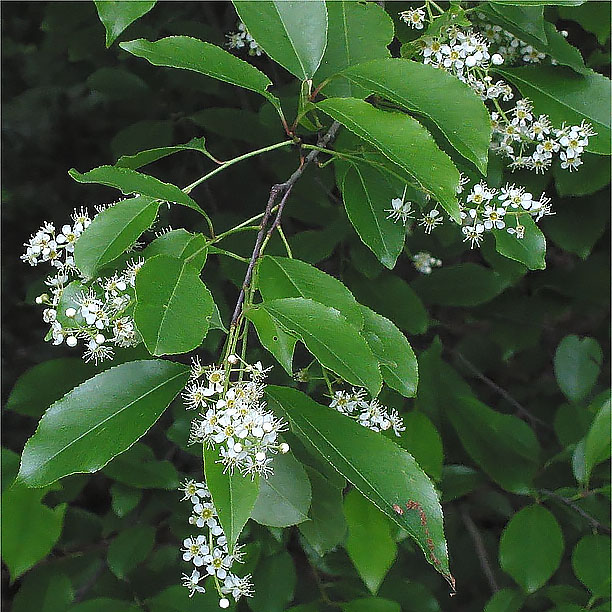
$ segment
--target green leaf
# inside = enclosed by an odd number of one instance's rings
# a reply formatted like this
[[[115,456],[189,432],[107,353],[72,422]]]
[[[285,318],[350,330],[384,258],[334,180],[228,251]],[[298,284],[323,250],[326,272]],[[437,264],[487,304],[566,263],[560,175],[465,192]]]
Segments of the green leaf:
[[[7,448],[3,447],[1,449],[1,460],[2,470],[0,474],[1,478],[1,491],[3,492],[12,484],[16,477],[19,469],[19,463],[20,459],[18,454]]]
[[[317,107],[378,149],[387,157],[402,168],[436,199],[451,217],[460,222],[459,209],[455,192],[459,182],[459,173],[448,156],[438,148],[434,140],[426,129],[413,118],[405,114],[380,110],[363,101],[352,98],[330,98],[318,103]]]
[[[582,8],[577,8],[571,3],[558,8],[559,15],[563,19],[572,20],[580,24],[585,31],[595,34],[600,45],[604,45],[606,41],[610,36],[611,25],[609,17],[610,15],[609,7],[606,3],[600,2],[591,2],[585,5],[585,2],[579,2]]]
[[[124,578],[147,558],[153,547],[155,536],[155,529],[147,525],[137,525],[123,530],[119,534],[110,544],[107,554],[107,559],[108,565],[112,572],[120,579]]]
[[[215,588],[207,588],[205,593],[197,593],[198,596],[190,597],[189,592],[186,588],[179,584],[173,584],[154,596],[146,600],[147,607],[153,612],[211,612],[219,607],[218,605],[219,597]],[[142,610],[141,606],[138,610]],[[233,606],[230,610],[234,610]],[[94,610],[90,612],[98,612]]]
[[[326,85],[322,92],[327,96],[364,98],[368,94],[365,90],[338,74],[344,69],[368,60],[389,57],[390,53],[387,47],[393,40],[394,28],[392,20],[382,7],[374,3],[363,3],[356,0],[331,0],[326,3],[329,19],[327,48],[315,76],[315,82],[320,83],[330,77],[334,76],[333,80]]]
[[[472,397],[456,396],[452,406],[448,407],[447,414],[464,447],[472,459],[496,482],[506,490],[517,493],[525,493],[530,490],[532,480],[536,473],[539,463],[540,448],[536,436],[528,425],[516,417],[508,414],[500,414]]]
[[[583,399],[589,394],[599,375],[603,358],[602,349],[595,338],[585,337],[581,339],[575,335],[569,335],[564,337],[557,347],[554,358],[554,369],[557,382],[561,390],[570,401],[577,402]]]
[[[104,474],[113,479],[123,484],[138,488],[149,489],[153,488],[173,490],[177,489],[179,485],[179,475],[173,464],[169,461],[158,461],[150,447],[144,444],[137,443],[126,451],[115,458],[103,468]]]
[[[251,518],[260,524],[275,527],[286,527],[307,521],[312,496],[310,482],[302,465],[291,454],[280,454],[274,458],[272,466],[274,470],[273,474],[267,479],[261,479],[258,498],[251,513]]]
[[[91,74],[87,79],[87,84],[91,90],[101,93],[106,98],[110,100],[127,100],[151,95],[151,90],[145,81],[138,76],[121,68],[111,67],[102,67]]]
[[[138,612],[140,608],[130,602],[104,597],[98,597],[100,598],[91,599],[72,606],[69,610],[69,612]]]
[[[598,135],[590,138],[586,151],[610,156],[611,145],[610,79],[594,72],[580,75],[566,68],[550,66],[526,66],[517,68],[496,70],[500,75],[514,84],[524,96],[533,101],[535,114],[546,113],[555,125],[568,124],[578,124],[583,120],[589,122]]]
[[[554,164],[553,171],[557,191],[560,196],[574,196],[591,195],[601,190],[610,183],[611,173],[609,159],[604,156],[587,153],[582,153],[581,158],[583,163],[580,168],[580,172],[569,172],[561,168],[560,164]],[[606,224],[600,221],[601,213],[595,216],[596,222],[590,217],[582,217],[583,223],[590,221],[589,225],[595,223],[599,226]],[[555,205],[555,217],[546,219],[547,229],[553,221],[557,221],[560,209]],[[605,206],[606,220],[610,213],[609,206]],[[585,181],[583,176],[588,176],[589,180]],[[574,230],[581,229],[574,224]]]
[[[372,594],[376,594],[383,580],[394,561],[397,554],[397,547],[391,535],[389,522],[386,516],[356,490],[351,490],[344,498],[344,512],[348,527],[348,536],[345,546],[348,553],[360,576]]]
[[[401,612],[400,606],[397,602],[386,599],[372,597],[368,598],[356,599],[346,603],[341,604],[342,610],[344,612]]]
[[[428,314],[421,300],[411,287],[403,280],[396,275],[390,274],[377,278],[375,284],[369,281],[358,283],[354,281],[350,284],[360,302],[364,303],[392,321],[401,329],[408,334],[422,334],[427,331],[429,324]]]
[[[351,293],[342,282],[311,265],[299,260],[282,257],[273,257],[265,255],[261,260],[258,267],[258,287],[265,302],[282,298],[299,297],[310,299],[338,310],[351,324],[359,330],[363,327],[363,317],[360,307]]]
[[[434,480],[440,480],[442,474],[443,454],[442,440],[436,428],[427,416],[417,411],[412,411],[402,416],[406,429],[401,434],[398,443],[412,455],[423,470]]]
[[[520,239],[513,235],[508,234],[506,230],[494,230],[493,233],[495,237],[496,251],[512,260],[520,262],[532,270],[538,269],[543,270],[546,266],[545,256],[546,254],[546,241],[545,236],[530,216],[525,216],[518,221],[525,229],[524,237]]]
[[[258,565],[253,575],[254,591],[254,596],[249,599],[249,606],[253,612],[284,612],[292,599],[297,580],[296,572],[291,555],[286,550],[264,559]]]
[[[47,407],[67,393],[75,386],[95,374],[95,366],[85,363],[81,358],[61,358],[43,362],[26,371],[16,382],[5,405],[5,409],[14,411],[23,415],[40,418]]]
[[[426,558],[450,583],[454,582],[449,569],[448,553],[444,537],[442,513],[437,494],[431,482],[418,466],[412,456],[387,438],[362,426],[334,410],[320,405],[299,391],[284,387],[268,386],[266,390],[270,407],[276,412],[289,420],[293,430],[308,446],[312,447],[378,508],[411,536],[423,550]],[[419,511],[404,509],[408,501],[418,502],[425,513],[428,535],[424,532]],[[395,513],[393,504],[404,506],[403,514]],[[433,544],[431,551],[427,541],[429,536]]]
[[[215,448],[209,449],[203,446],[204,471],[205,479],[218,515],[220,524],[227,538],[228,549],[231,554],[243,528],[249,518],[257,500],[259,491],[259,477],[257,476],[253,479],[244,476],[237,470],[232,474],[228,472],[224,473],[224,467],[220,462],[219,451]]]
[[[49,554],[59,538],[62,530],[66,505],[62,504],[52,509],[42,503],[42,498],[48,493],[48,489],[29,489],[20,483],[16,483],[3,493],[1,502],[2,512],[2,558],[9,568],[12,582]]]
[[[233,0],[234,6],[241,20],[262,49],[273,59],[301,80],[311,79],[321,62],[327,42],[327,12],[324,0],[310,0],[306,2],[298,0],[259,0],[255,2],[247,0]]]
[[[366,307],[361,306],[364,317],[364,326],[362,334],[379,363],[380,369],[384,382],[390,387],[406,397],[412,397],[416,395],[418,380],[418,364],[411,346],[402,333],[393,322]]]
[[[188,380],[189,370],[187,366],[169,361],[152,360],[128,362],[106,370],[77,387],[51,406],[43,416],[35,433],[27,442],[23,452],[18,479],[31,487],[42,487],[70,474],[94,472],[106,465],[111,459],[128,448],[150,429]]]
[[[585,480],[587,481],[594,467],[598,464],[610,458],[611,454],[611,432],[612,428],[611,415],[611,403],[608,399],[599,411],[595,417],[585,440],[585,446],[584,450],[585,458]]]
[[[205,147],[205,137],[194,138],[184,145],[178,145],[166,147],[161,147],[145,150],[132,155],[122,155],[114,165],[118,167],[123,167],[135,170],[180,151],[197,151],[212,159],[212,157]]]
[[[526,5],[516,6],[505,6],[495,2],[482,5],[482,10],[491,21],[501,26],[513,34],[520,39],[531,44],[539,49],[543,45],[547,44],[547,37],[543,12],[544,7],[540,4],[533,6]]]
[[[149,259],[157,255],[168,255],[183,260],[187,260],[199,270],[203,268],[207,258],[208,251],[207,247],[208,243],[205,237],[201,234],[193,234],[183,229],[172,230],[158,237],[154,240],[143,250],[142,254],[145,259]]]
[[[99,213],[93,220],[76,242],[74,252],[75,264],[88,280],[95,277],[100,269],[117,258],[134,244],[144,231],[150,227],[155,220],[161,203],[143,196],[120,201]]]
[[[551,577],[559,566],[563,554],[564,546],[563,534],[559,525],[553,514],[542,506],[533,505],[524,508],[515,514],[505,528],[500,540],[499,558],[501,567],[528,593],[533,593],[543,586]]]
[[[163,182],[152,176],[140,173],[132,169],[112,166],[100,166],[83,174],[74,169],[69,170],[69,175],[78,182],[103,184],[121,190],[125,195],[136,194],[158,200],[181,204],[201,212],[201,209],[197,203],[175,185]]]
[[[137,274],[135,287],[137,301],[134,313],[134,320],[148,350],[155,355],[185,353],[200,345],[208,331],[213,311],[213,298],[200,278],[198,265],[166,255],[157,255],[146,261]]]
[[[404,245],[406,232],[404,226],[389,219],[387,210],[391,208],[391,200],[401,196],[387,180],[387,176],[378,170],[364,164],[351,166],[345,176],[342,185],[343,200],[348,217],[363,243],[374,253],[381,263],[389,269],[393,269]]]
[[[592,71],[585,66],[584,60],[579,50],[570,44],[567,40],[556,28],[552,23],[545,21],[544,28],[546,32],[548,43],[543,46],[538,46],[537,49],[551,57],[560,65],[571,67],[572,69],[581,74],[588,74]]]
[[[489,144],[491,137],[490,117],[484,104],[471,88],[454,77],[431,66],[403,59],[390,58],[372,61],[351,67],[342,73],[349,81],[358,84],[369,94],[376,94],[405,108],[431,119],[440,129],[455,149],[467,159],[475,164],[482,174],[486,174]],[[447,104],[452,99],[453,105]]]
[[[342,489],[337,487],[313,468],[307,467],[307,471],[312,488],[312,498],[308,520],[299,524],[298,529],[313,549],[321,556],[335,548],[344,538],[347,527],[343,512],[343,504]]]
[[[268,312],[260,308],[251,308],[245,311],[245,315],[254,325],[261,343],[277,360],[289,375],[293,375],[292,361],[297,338],[287,333]]]
[[[605,597],[609,594],[611,577],[610,564],[610,537],[598,534],[591,534],[583,537],[576,545],[572,554],[572,567],[576,576],[591,592],[596,597]]]
[[[136,508],[142,498],[143,492],[140,490],[119,483],[115,483],[110,487],[111,499],[111,504],[113,511],[118,517],[122,518]]]
[[[517,591],[509,588],[505,588],[496,592],[487,603],[484,612],[519,612],[524,602],[524,595]]]
[[[156,0],[95,0],[96,7],[100,20],[104,26],[106,31],[106,47],[109,48],[119,35],[132,23],[151,10],[156,5]]]
[[[66,612],[74,598],[74,591],[70,580],[66,574],[52,567],[43,568],[41,567],[27,575],[23,580],[19,589],[13,600],[12,612]]]
[[[430,275],[418,277],[411,285],[424,302],[440,305],[451,306],[473,306],[488,302],[501,292],[504,288],[503,280],[497,273],[490,269],[473,263],[463,263],[434,270]]]
[[[219,47],[197,39],[185,36],[172,36],[153,42],[141,39],[120,43],[120,47],[135,56],[144,58],[152,64],[158,66],[172,67],[197,72],[259,93],[271,102],[277,108],[281,107],[278,99],[266,90],[272,83],[268,77],[253,66]]]
[[[306,298],[285,298],[263,303],[253,309],[262,308],[286,331],[299,337],[306,347],[321,364],[336,373],[350,384],[367,388],[373,396],[378,395],[382,382],[377,360],[372,353],[366,342],[337,310]]]

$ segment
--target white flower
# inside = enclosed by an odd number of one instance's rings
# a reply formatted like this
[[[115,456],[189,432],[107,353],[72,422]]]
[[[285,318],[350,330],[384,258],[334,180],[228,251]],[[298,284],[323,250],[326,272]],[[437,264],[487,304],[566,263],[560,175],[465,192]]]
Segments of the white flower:
[[[203,534],[196,537],[191,537],[184,540],[183,545],[183,560],[188,562],[192,561],[195,566],[200,568],[204,563],[204,557],[209,554],[210,550],[206,543],[206,538]]]
[[[504,58],[498,53],[496,53],[491,56],[491,63],[495,65],[502,65],[504,62]]]
[[[471,193],[467,196],[467,201],[477,205],[483,204],[489,202],[493,198],[495,194],[495,190],[489,188],[483,181],[473,186]]]
[[[186,405],[187,409],[196,409],[205,406],[207,399],[215,393],[210,387],[206,387],[200,383],[195,382],[188,385],[182,393],[182,397]]]
[[[412,202],[406,201],[402,198],[394,198],[391,202],[391,208],[384,211],[389,213],[386,219],[391,219],[395,222],[400,221],[405,225],[408,219],[412,217]]]
[[[253,594],[253,586],[251,580],[251,575],[249,574],[243,577],[239,577],[233,574],[229,574],[225,579],[221,590],[225,594],[231,594],[233,598],[237,601],[242,597],[251,597]]]
[[[217,525],[215,518],[216,514],[214,507],[212,503],[198,501],[198,502],[193,505],[193,513],[189,519],[189,523],[200,528],[207,526],[211,528]]]
[[[475,246],[479,246],[484,236],[484,224],[478,223],[472,226],[464,226],[462,229],[463,234],[465,235],[464,242],[469,241],[470,243],[470,248],[474,248]]]
[[[223,579],[227,576],[227,571],[231,566],[231,559],[221,548],[215,548],[212,552],[204,557],[204,563],[206,563],[206,570],[209,575],[216,575],[218,578]]]
[[[198,570],[194,569],[191,575],[183,574],[182,578],[183,582],[182,583],[189,591],[189,597],[193,596],[195,592],[205,593],[205,588],[198,584],[203,577],[200,574]]]
[[[426,252],[417,252],[412,258],[413,263],[418,272],[427,275],[431,273],[433,267],[440,267],[442,264],[442,260],[432,257],[430,253]]]
[[[423,226],[425,233],[430,234],[433,229],[444,222],[441,213],[436,209],[432,209],[427,213],[422,216],[419,225]]]
[[[506,230],[509,234],[514,235],[519,239],[523,239],[525,231],[525,227],[521,225],[517,222],[516,226],[515,228],[511,228],[511,227]]]
[[[502,207],[497,208],[487,205],[486,205],[483,213],[484,221],[484,227],[486,230],[497,229],[503,229],[505,226],[504,217],[506,213],[506,209]]]
[[[191,479],[186,479],[178,490],[183,491],[184,495],[181,501],[190,500],[194,504],[199,503],[201,498],[204,499],[210,497],[210,494],[205,484]]]
[[[412,28],[415,29],[423,29],[424,25],[425,15],[425,11],[421,8],[417,8],[415,9],[410,9],[399,13],[400,18]]]

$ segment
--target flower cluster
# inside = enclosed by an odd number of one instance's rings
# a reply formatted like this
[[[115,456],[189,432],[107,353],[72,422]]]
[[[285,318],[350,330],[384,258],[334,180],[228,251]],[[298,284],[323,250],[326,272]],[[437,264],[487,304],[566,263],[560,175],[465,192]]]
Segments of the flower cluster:
[[[244,23],[239,22],[237,26],[237,32],[232,32],[225,35],[228,40],[226,44],[229,49],[241,49],[246,47],[250,56],[262,56],[263,50],[248,32]]]
[[[499,113],[495,112],[491,115],[493,134],[491,147],[500,154],[512,160],[511,169],[526,168],[542,174],[551,166],[555,155],[559,156],[561,168],[573,171],[582,164],[581,155],[589,142],[589,138],[596,135],[590,124],[583,121],[580,125],[567,126],[563,124],[560,128],[553,127],[547,115],[534,116],[532,102],[527,99],[519,99],[511,110]]]
[[[532,45],[518,38],[510,32],[497,25],[492,24],[488,22],[485,14],[478,13],[472,17],[474,24],[479,31],[486,39],[491,49],[502,56],[506,64],[514,65],[539,63],[546,59],[546,54],[533,47]],[[566,30],[560,32],[565,38],[569,34]],[[551,64],[557,64],[554,58],[550,58]]]
[[[482,181],[473,186],[465,201],[460,204],[464,242],[469,242],[471,249],[481,244],[486,231],[503,230],[519,239],[524,238],[525,228],[520,222],[522,216],[529,215],[537,222],[544,216],[554,214],[551,209],[550,200],[543,193],[537,201],[523,187],[512,184],[507,184],[499,190],[490,187]]]
[[[239,577],[231,572],[234,563],[241,563],[243,555],[240,546],[236,544],[232,553],[229,553],[227,539],[218,521],[218,516],[205,483],[187,479],[179,490],[183,493],[182,501],[190,501],[192,505],[192,513],[189,519],[190,524],[200,529],[204,529],[205,533],[187,538],[183,541],[182,556],[184,561],[193,563],[194,568],[191,574],[182,574],[183,586],[187,587],[191,598],[196,592],[204,593],[206,588],[199,583],[212,575],[220,596],[219,604],[221,608],[229,608],[230,602],[225,595],[230,595],[237,601],[244,596],[250,597],[254,594],[250,575]]]
[[[37,303],[45,306],[42,319],[51,326],[46,338],[56,345],[64,343],[70,347],[76,347],[81,340],[85,346],[83,357],[87,362],[92,360],[96,363],[114,356],[111,346],[128,347],[139,344],[140,338],[129,312],[135,301],[134,294],[135,274],[145,260],[130,261],[123,271],[106,278],[97,278],[89,287],[81,283],[82,275],[74,262],[73,254],[75,245],[92,220],[85,209],[74,210],[71,224],[65,224],[58,233],[52,223],[47,222],[25,243],[26,253],[20,258],[34,266],[48,261],[56,270],[55,274],[46,278],[49,293],[44,293],[36,298]]]
[[[493,81],[492,77],[487,73],[491,64],[500,65],[504,62],[504,58],[498,53],[491,54],[487,41],[483,36],[471,30],[462,30],[456,26],[452,26],[437,37],[424,37],[418,41],[421,47],[420,52],[423,57],[423,63],[428,64],[448,72],[469,86],[484,100],[492,100],[501,96],[503,100],[510,100],[514,96],[511,87],[502,80]]]
[[[219,451],[220,461],[231,474],[236,467],[243,474],[269,476],[273,471],[271,454],[290,451],[287,443],[279,443],[278,434],[286,429],[286,423],[266,410],[266,403],[261,401],[264,394],[266,372],[260,362],[250,365],[234,355],[229,355],[227,368],[212,366],[203,367],[197,359],[193,361],[191,380],[182,394],[187,409],[199,410],[199,417],[192,423],[190,443],[202,443]],[[238,373],[238,381],[231,381],[231,373]]]
[[[354,419],[363,426],[377,432],[393,429],[395,435],[400,436],[401,432],[405,430],[402,418],[394,408],[390,410],[379,402],[376,398],[366,401],[366,391],[363,389],[357,389],[353,388],[350,393],[342,390],[334,392],[330,406],[339,412]]]
[[[441,260],[433,257],[429,252],[421,251],[412,256],[413,264],[417,271],[422,274],[427,275],[431,274],[433,267],[439,267],[443,264]]]

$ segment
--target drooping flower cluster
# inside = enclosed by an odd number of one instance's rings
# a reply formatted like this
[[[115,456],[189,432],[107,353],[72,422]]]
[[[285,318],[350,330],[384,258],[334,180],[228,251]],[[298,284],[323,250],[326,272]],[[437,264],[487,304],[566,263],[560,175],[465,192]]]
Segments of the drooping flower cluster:
[[[192,511],[189,521],[191,525],[204,530],[204,533],[187,538],[183,541],[182,556],[184,561],[193,563],[194,568],[190,574],[183,574],[182,583],[189,591],[190,598],[197,592],[204,593],[206,588],[200,583],[210,576],[215,576],[215,584],[220,597],[219,604],[221,608],[229,608],[230,602],[226,596],[232,596],[236,602],[243,596],[249,597],[253,595],[253,588],[250,575],[240,577],[231,572],[234,563],[243,563],[243,554],[238,543],[230,555],[226,537],[219,523],[217,514],[206,484],[187,479],[179,489],[183,494],[182,501],[191,501]]]
[[[429,252],[421,251],[412,256],[413,264],[417,271],[422,274],[427,275],[431,274],[433,267],[439,267],[442,265],[442,261],[432,256]]]
[[[492,77],[487,73],[491,64],[500,65],[504,62],[504,58],[498,53],[490,53],[487,41],[483,36],[471,30],[462,30],[456,26],[452,26],[436,37],[424,37],[418,41],[420,45],[420,52],[423,57],[423,63],[443,70],[451,74],[468,85],[484,100],[492,100],[501,96],[503,100],[510,100],[514,96],[511,87],[502,80],[493,81]]]
[[[512,160],[510,168],[515,169],[524,168],[543,174],[551,165],[556,155],[559,159],[561,167],[571,172],[582,164],[581,154],[588,145],[589,138],[596,135],[589,123],[583,121],[580,125],[567,126],[563,124],[560,128],[555,128],[547,115],[534,116],[532,102],[527,99],[519,99],[511,110],[501,113],[495,112],[491,114],[493,132],[491,148]]]
[[[363,426],[377,432],[393,429],[395,435],[399,436],[405,429],[402,418],[395,409],[389,409],[380,403],[375,397],[366,402],[366,391],[363,389],[353,389],[349,392],[341,390],[335,392],[331,402],[330,407],[347,416],[355,420]]]
[[[202,366],[197,359],[193,361],[191,380],[182,394],[187,409],[199,410],[199,414],[192,424],[190,443],[200,442],[218,450],[220,463],[231,473],[237,468],[242,474],[253,477],[257,474],[267,477],[273,472],[271,455],[280,452],[285,453],[289,451],[288,444],[279,442],[278,435],[286,429],[286,423],[266,410],[266,404],[262,400],[265,389],[264,381],[268,370],[264,370],[260,362],[253,365],[248,364],[235,355],[230,355],[227,368],[215,366]],[[237,381],[231,381],[232,372],[239,377]]]
[[[45,280],[50,293],[44,293],[36,298],[37,303],[45,306],[42,319],[51,326],[46,338],[56,346],[65,342],[68,347],[76,347],[81,340],[85,347],[83,359],[97,362],[113,357],[112,346],[129,347],[138,344],[141,340],[130,313],[135,300],[134,294],[135,274],[145,260],[130,261],[123,271],[106,278],[98,278],[89,286],[82,283],[83,276],[75,264],[73,254],[75,245],[92,220],[84,208],[74,211],[71,224],[65,224],[58,233],[52,223],[45,222],[26,244],[26,253],[20,258],[34,266],[48,261],[57,271]]]
[[[226,46],[230,49],[238,49],[247,48],[249,56],[262,56],[263,50],[248,32],[244,23],[238,21],[237,28],[237,32],[232,32],[226,35],[227,41]]]

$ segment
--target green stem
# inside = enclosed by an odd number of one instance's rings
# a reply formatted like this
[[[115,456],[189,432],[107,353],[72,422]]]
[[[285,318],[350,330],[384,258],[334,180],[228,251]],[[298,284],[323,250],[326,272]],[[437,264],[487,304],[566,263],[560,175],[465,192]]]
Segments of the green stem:
[[[248,263],[249,259],[238,255],[230,251],[225,250],[217,247],[213,247],[215,248],[214,252],[211,253],[214,254],[221,254],[235,259],[242,262]]]
[[[227,161],[222,165],[200,178],[191,184],[181,190],[188,195],[193,189],[213,176],[224,170],[228,167],[248,158],[283,147],[294,144],[294,140],[288,140],[256,150],[247,153]]]
[[[321,366],[322,373],[330,394],[330,398],[334,398],[334,394],[332,386],[325,367]]]
[[[292,252],[290,246],[281,226],[279,225],[277,229],[285,247],[288,256],[291,260],[293,257]]]

